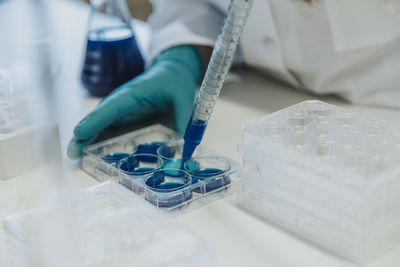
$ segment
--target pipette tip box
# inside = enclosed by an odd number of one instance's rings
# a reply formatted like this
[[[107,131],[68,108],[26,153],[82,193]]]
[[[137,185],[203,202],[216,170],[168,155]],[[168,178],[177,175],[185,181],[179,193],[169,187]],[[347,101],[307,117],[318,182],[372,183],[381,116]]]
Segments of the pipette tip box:
[[[157,150],[162,146],[174,145],[178,147],[183,147],[183,140],[181,136],[172,130],[161,125],[157,124],[89,146],[84,151],[82,169],[100,181],[113,180],[122,184],[133,192],[162,210],[168,212],[172,215],[177,215],[197,208],[242,190],[242,184],[237,175],[239,164],[229,158],[200,145],[196,149],[193,157],[195,161],[194,165],[198,165],[204,158],[221,160],[227,162],[229,167],[223,171],[208,175],[196,175],[186,170],[190,179],[182,183],[182,176],[176,175],[178,169],[185,169],[174,161],[179,158],[168,158],[158,155]],[[153,155],[161,156],[162,164],[154,170],[164,170],[161,181],[160,176],[154,177],[152,173],[138,174],[134,175],[121,171],[119,167],[120,161],[130,156],[138,155],[147,160]],[[180,153],[177,148],[167,150],[173,155]],[[163,187],[153,185],[155,181],[159,185],[166,185]],[[175,173],[170,167],[176,168]],[[168,182],[168,187],[164,181]]]
[[[12,266],[18,267],[41,266],[80,266],[84,267],[137,266],[159,267],[164,266],[183,266],[198,267],[215,266],[215,260],[214,255],[208,246],[200,239],[175,223],[172,219],[141,199],[121,185],[112,181],[108,181],[93,187],[77,192],[64,195],[46,203],[36,209],[12,215],[4,219],[3,224],[5,230],[7,244],[11,257]]]
[[[244,126],[241,141],[238,145],[238,150],[243,156],[243,165],[238,176],[243,180],[244,190],[239,194],[240,204],[299,235],[316,243],[339,255],[360,263],[364,263],[372,261],[400,243],[400,160],[400,130],[387,124],[341,108],[318,101],[306,101],[269,115]]]

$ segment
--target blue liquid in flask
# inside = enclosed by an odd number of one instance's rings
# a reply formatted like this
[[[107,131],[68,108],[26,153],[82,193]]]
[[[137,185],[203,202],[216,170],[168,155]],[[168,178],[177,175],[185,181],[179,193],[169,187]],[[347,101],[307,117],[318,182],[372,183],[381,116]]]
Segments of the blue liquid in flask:
[[[92,94],[96,96],[104,96],[108,94],[117,87],[133,78],[143,72],[144,68],[144,62],[134,36],[132,29],[126,26],[120,27],[112,27],[93,30],[88,32],[87,39],[87,48],[81,76],[81,80],[85,88]]]

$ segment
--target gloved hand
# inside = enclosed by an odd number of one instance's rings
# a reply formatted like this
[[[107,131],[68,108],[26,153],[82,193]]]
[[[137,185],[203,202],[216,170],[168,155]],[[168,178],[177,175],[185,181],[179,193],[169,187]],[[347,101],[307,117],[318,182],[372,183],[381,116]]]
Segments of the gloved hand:
[[[197,83],[200,79],[202,74],[202,61],[200,55],[194,46],[185,45],[173,47],[161,53],[155,60],[149,69],[135,78],[119,87],[101,101],[99,105],[93,111],[77,124],[74,130],[74,136],[68,146],[68,156],[73,159],[82,155],[83,148],[93,142],[100,133],[108,126],[126,125],[158,112],[167,112],[171,110],[174,112],[175,124],[177,131],[183,134],[187,125],[193,106],[193,101]]]

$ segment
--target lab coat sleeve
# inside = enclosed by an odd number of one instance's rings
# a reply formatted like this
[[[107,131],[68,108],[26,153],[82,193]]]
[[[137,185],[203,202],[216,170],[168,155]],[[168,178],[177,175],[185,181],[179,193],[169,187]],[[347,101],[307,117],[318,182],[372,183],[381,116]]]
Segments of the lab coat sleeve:
[[[223,22],[223,13],[221,12],[206,0],[151,0],[153,7],[153,12],[149,19],[152,30],[152,37],[150,42],[149,53],[148,57],[146,61],[148,67],[157,55],[170,47],[185,44],[189,44],[213,46]]]

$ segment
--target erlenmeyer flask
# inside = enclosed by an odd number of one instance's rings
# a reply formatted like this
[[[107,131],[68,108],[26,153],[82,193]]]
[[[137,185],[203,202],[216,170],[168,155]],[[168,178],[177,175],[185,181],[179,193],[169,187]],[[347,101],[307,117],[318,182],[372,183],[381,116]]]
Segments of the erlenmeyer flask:
[[[131,17],[128,9],[125,0],[92,0],[91,3],[92,8],[88,26],[86,55],[85,55],[81,77],[81,80],[85,88],[92,94],[98,96],[105,96],[117,87],[133,78],[144,71],[144,62],[136,41],[134,33],[131,26]]]

